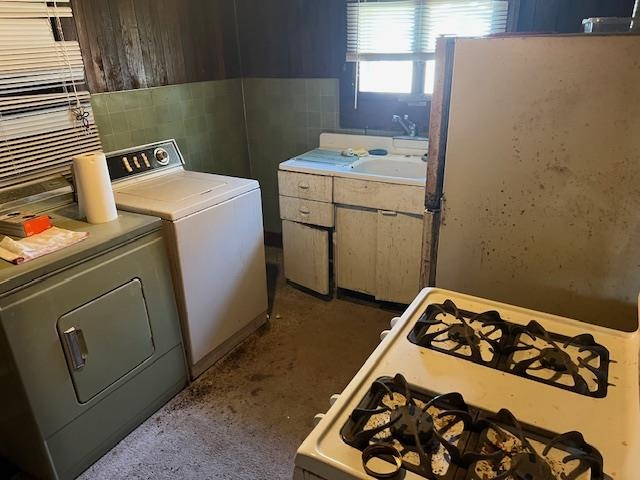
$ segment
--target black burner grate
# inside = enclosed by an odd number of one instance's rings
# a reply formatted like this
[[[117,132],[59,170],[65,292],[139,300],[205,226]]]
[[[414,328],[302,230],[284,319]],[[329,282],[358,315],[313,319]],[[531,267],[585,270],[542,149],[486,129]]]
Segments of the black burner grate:
[[[455,469],[449,468],[448,458],[460,463],[462,456],[462,452],[468,440],[469,429],[474,420],[475,413],[470,411],[459,393],[439,395],[419,391],[410,387],[402,375],[398,374],[394,378],[384,377],[374,382],[365,400],[353,411],[347,424],[341,432],[345,442],[361,450],[374,443],[386,443],[396,447],[402,456],[404,468],[431,479],[454,479]]]
[[[497,311],[476,313],[460,309],[449,299],[441,304],[430,304],[411,331],[408,337],[411,342],[417,345],[468,360],[475,363],[588,396],[599,398],[605,397],[609,386],[608,375],[610,359],[608,350],[587,333],[572,338],[546,331],[537,321],[532,321],[526,326],[510,323],[501,318]]]
[[[381,377],[373,383],[368,393],[352,413],[341,431],[342,438],[349,445],[362,451],[371,445],[386,445],[395,448],[401,457],[403,468],[431,480],[605,480],[611,478],[604,474],[602,455],[586,442],[580,433],[574,431],[560,435],[519,422],[510,411],[503,409],[496,414],[468,406],[459,393],[436,394],[408,384],[400,373],[394,377]]]
[[[478,314],[458,309],[452,300],[447,300],[442,304],[430,304],[412,333],[417,343],[421,345],[428,345],[433,349],[489,366],[495,366],[508,340],[509,327],[496,311],[483,312]]]

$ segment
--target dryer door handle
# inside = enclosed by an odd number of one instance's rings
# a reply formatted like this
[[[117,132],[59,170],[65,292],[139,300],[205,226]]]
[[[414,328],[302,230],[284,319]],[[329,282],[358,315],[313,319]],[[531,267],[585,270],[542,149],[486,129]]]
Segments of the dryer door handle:
[[[63,345],[66,358],[71,369],[76,370],[82,369],[86,364],[86,360],[88,356],[88,352],[85,339],[82,330],[72,327],[63,332]]]

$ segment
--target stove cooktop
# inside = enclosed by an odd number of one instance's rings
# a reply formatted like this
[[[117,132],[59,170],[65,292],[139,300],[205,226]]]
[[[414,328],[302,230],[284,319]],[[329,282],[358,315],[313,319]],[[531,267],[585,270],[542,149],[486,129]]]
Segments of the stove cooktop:
[[[437,394],[409,384],[400,373],[394,377],[382,377],[374,381],[365,397],[351,414],[340,432],[343,440],[349,445],[363,451],[363,465],[369,474],[377,478],[392,478],[388,470],[379,474],[366,464],[373,456],[392,463],[391,453],[400,460],[402,467],[428,479],[457,480],[603,480],[608,478],[603,472],[603,459],[599,452],[585,441],[581,433],[575,431],[558,434],[522,423],[507,409],[502,409],[496,413],[466,405],[462,395],[458,393]],[[368,455],[374,448],[380,454]]]
[[[632,479],[640,469],[640,397],[638,390],[640,331],[625,332],[437,288],[423,289],[402,316],[392,320],[389,332],[342,392],[332,399],[333,405],[301,445],[295,459],[294,479],[318,478],[325,480],[352,480],[373,477],[366,468],[400,469],[397,478],[421,480],[425,478],[449,480],[557,480]],[[408,396],[402,381],[394,383],[397,372],[407,380]]]
[[[411,342],[420,346],[468,360],[474,363],[591,397],[602,398],[607,395],[608,383],[609,352],[589,334],[581,334],[571,338],[548,331],[534,319],[526,325],[513,324],[503,319],[497,311],[472,312],[459,309],[452,300],[448,299],[439,304],[430,304],[412,329],[408,337]]]

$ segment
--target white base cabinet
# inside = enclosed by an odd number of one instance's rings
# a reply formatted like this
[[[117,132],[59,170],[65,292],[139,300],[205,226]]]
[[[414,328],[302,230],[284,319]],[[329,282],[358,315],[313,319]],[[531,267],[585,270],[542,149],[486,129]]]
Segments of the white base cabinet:
[[[336,265],[336,286],[375,296],[379,300],[403,303],[410,303],[419,290],[421,251],[421,240],[423,223],[421,216],[393,211],[368,209],[360,207],[337,205],[336,210],[335,251]]]
[[[344,206],[336,206],[336,227],[334,235],[335,243],[336,287],[343,288],[371,295],[376,295],[376,256],[377,234],[377,211],[360,207]]]
[[[419,291],[424,205],[424,187],[286,171],[278,171],[285,276],[289,281],[324,295],[331,294],[331,260],[333,262],[336,287],[372,295],[378,300],[409,304]],[[333,260],[330,244],[333,240]]]
[[[282,224],[283,254],[285,275],[287,279],[299,285],[325,295],[330,294],[329,269],[330,262],[329,253],[329,230],[323,229],[283,219]]]
[[[278,171],[280,216],[282,220],[282,233],[285,276],[289,281],[324,295],[331,294],[330,279],[330,230],[334,225],[334,207],[332,201],[333,177],[301,173]]]
[[[376,277],[376,298],[380,300],[409,304],[420,290],[420,274],[422,242],[423,218],[422,216],[391,211],[378,210],[377,221]]]

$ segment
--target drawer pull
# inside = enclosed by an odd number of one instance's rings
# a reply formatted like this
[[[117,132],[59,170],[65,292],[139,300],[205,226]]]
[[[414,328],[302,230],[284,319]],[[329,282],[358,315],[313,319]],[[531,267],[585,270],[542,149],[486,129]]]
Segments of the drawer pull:
[[[397,214],[397,212],[395,211],[381,210],[380,213],[384,216],[396,216]]]
[[[298,183],[298,188],[304,190],[308,190],[310,187],[310,185],[306,183]]]
[[[299,210],[300,213],[304,215],[307,215],[311,213],[309,209],[305,207],[301,207]]]
[[[80,370],[85,366],[88,353],[86,344],[82,330],[72,327],[63,332],[63,341],[64,351],[70,366],[73,370]]]

